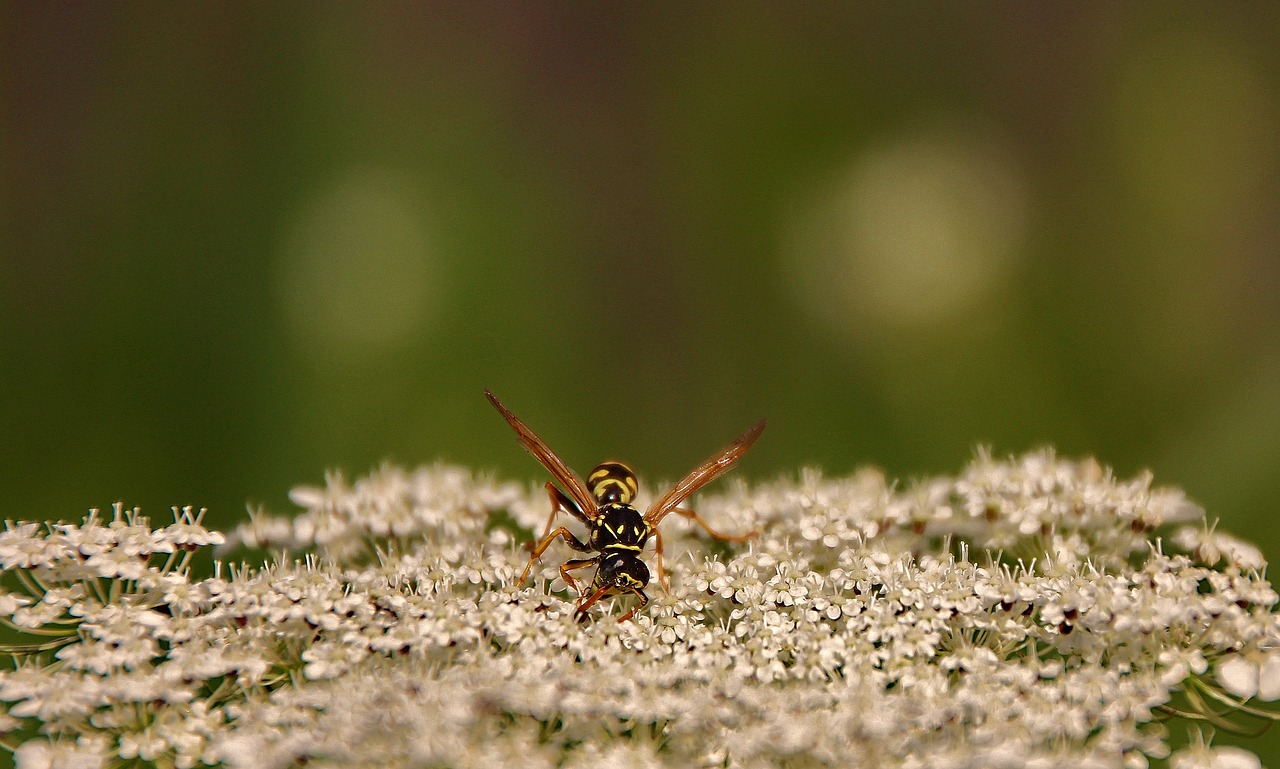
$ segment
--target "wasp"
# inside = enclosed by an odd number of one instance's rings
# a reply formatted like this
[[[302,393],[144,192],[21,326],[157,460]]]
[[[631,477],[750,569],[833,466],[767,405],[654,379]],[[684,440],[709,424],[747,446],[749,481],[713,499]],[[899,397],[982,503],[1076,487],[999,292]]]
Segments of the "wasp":
[[[760,420],[722,450],[695,468],[641,514],[632,504],[639,490],[636,475],[626,464],[606,460],[591,470],[585,481],[568,466],[533,431],[486,388],[486,397],[516,432],[518,442],[556,478],[545,485],[553,507],[543,534],[532,548],[532,554],[517,584],[525,582],[535,562],[558,538],[578,552],[595,553],[592,557],[568,560],[558,568],[563,579],[579,596],[574,618],[581,621],[592,606],[605,596],[630,593],[640,601],[618,619],[619,624],[629,619],[649,602],[644,590],[650,579],[650,572],[640,555],[649,538],[654,537],[659,581],[666,590],[669,586],[662,558],[663,540],[657,525],[671,512],[693,521],[715,539],[730,542],[744,542],[758,535],[755,531],[735,536],[718,532],[692,510],[679,506],[697,491],[732,469],[764,430],[765,420]],[[578,539],[566,526],[552,529],[561,510],[587,525],[589,532],[586,543]],[[569,572],[596,566],[596,572],[589,586],[582,589]]]

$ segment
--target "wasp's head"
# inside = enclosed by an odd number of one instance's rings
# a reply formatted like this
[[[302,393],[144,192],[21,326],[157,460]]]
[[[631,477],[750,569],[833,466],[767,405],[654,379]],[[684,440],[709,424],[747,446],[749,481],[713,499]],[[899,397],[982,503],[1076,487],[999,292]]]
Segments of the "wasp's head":
[[[636,496],[638,485],[634,472],[625,464],[610,460],[594,467],[586,479],[591,495],[601,505],[618,504],[629,505]]]
[[[640,558],[628,553],[614,553],[605,556],[600,563],[594,582],[596,588],[609,586],[617,590],[641,590],[648,584],[650,577],[649,569]]]

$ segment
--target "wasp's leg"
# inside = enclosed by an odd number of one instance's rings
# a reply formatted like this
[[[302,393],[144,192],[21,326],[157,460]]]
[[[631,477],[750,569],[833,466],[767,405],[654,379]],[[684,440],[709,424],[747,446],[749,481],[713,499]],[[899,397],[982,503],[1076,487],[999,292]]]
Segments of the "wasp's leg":
[[[618,624],[630,619],[650,601],[641,588],[630,587],[626,589],[634,593],[639,600],[639,603],[618,619]]]
[[[534,550],[536,542],[540,542],[548,536],[551,531],[557,513],[562,509],[584,523],[590,525],[590,520],[581,510],[578,505],[569,498],[556,486],[554,482],[548,481],[545,486],[552,504],[550,514],[542,535],[538,540],[531,541],[525,544],[526,550]]]
[[[717,531],[709,526],[704,519],[692,510],[681,508],[676,508],[671,511],[676,513],[695,522],[712,537],[719,540],[731,542],[744,542],[753,539],[759,535],[759,530],[753,530],[741,535],[727,535]]]
[[[583,596],[583,591],[579,587],[576,581],[569,574],[570,571],[585,568],[592,565],[597,564],[602,556],[598,555],[588,559],[577,559],[564,562],[560,567],[560,574],[565,583],[569,586],[577,593],[579,598]]]
[[[559,537],[563,538],[570,547],[581,552],[593,552],[592,548],[578,540],[566,527],[560,527],[543,538],[532,552],[530,559],[516,585],[522,584],[527,577],[534,563],[549,546]]]
[[[575,619],[580,622],[585,619],[586,613],[593,605],[612,590],[615,588],[611,585],[604,585],[593,592],[588,596],[581,600],[575,610]]]
[[[660,530],[655,527],[655,550],[657,565],[657,574],[661,585],[666,592],[669,592],[669,581],[667,576],[663,554],[663,538]]]

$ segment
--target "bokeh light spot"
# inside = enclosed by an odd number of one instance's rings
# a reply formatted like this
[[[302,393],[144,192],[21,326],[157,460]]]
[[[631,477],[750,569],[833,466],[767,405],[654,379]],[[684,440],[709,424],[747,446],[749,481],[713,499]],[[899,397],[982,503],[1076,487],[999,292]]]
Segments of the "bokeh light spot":
[[[876,147],[859,157],[833,182],[813,195],[795,219],[784,246],[784,260],[801,304],[819,319],[844,333],[855,335],[881,330],[934,328],[984,302],[1002,286],[1023,242],[1027,215],[1023,181],[1016,162],[990,138],[947,133],[902,140]]]
[[[291,335],[302,348],[314,354],[349,361],[396,351],[425,335],[437,321],[442,294],[439,258],[432,241],[428,213],[415,184],[400,175],[380,170],[360,169],[341,177],[307,203],[289,226],[279,260],[280,307]]]

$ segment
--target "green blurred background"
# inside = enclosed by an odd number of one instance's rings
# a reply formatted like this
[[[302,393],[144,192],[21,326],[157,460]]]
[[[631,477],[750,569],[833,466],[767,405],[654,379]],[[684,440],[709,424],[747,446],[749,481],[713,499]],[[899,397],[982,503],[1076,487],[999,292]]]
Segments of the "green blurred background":
[[[410,465],[442,458],[539,481],[543,477],[481,395],[489,385],[578,469],[617,456],[651,479],[677,476],[764,414],[771,426],[745,463],[744,476],[769,477],[815,463],[836,474],[870,462],[906,478],[961,469],[978,443],[1007,454],[1050,443],[1065,455],[1094,454],[1126,475],[1148,467],[1278,557],[1280,533],[1270,525],[1280,485],[1280,5],[1270,4],[908,4],[904,7],[720,2],[694,5],[199,3],[159,5],[5,3],[0,14],[0,518],[71,518],[119,499],[162,517],[170,504],[206,506],[214,526],[231,527],[249,504],[286,512],[286,489],[340,467],[353,477],[386,459]]]
[[[1275,5],[921,5],[856,9],[824,4],[585,5],[63,4],[6,4],[0,37],[0,516],[71,516],[118,499],[153,510],[196,503],[227,527],[252,503],[283,509],[286,489],[336,467],[358,475],[386,458],[410,465],[442,457],[527,478],[542,475],[481,396],[489,385],[578,468],[617,455],[651,478],[676,476],[764,414],[771,428],[745,465],[758,478],[816,463],[838,474],[868,462],[904,477],[958,470],[980,442],[1003,454],[1051,443],[1066,455],[1093,453],[1127,475],[1146,466],[1279,554],[1269,520],[1280,491],[1280,13]]]
[[[1280,490],[1280,53],[1277,5],[914,5],[907,9],[740,3],[698,6],[198,4],[173,6],[6,4],[0,40],[0,405],[0,515],[15,517],[71,516],[117,499],[152,509],[187,503],[208,506],[215,524],[229,526],[250,502],[281,508],[290,485],[317,482],[326,467],[359,474],[386,458],[411,465],[441,457],[528,478],[542,475],[480,394],[489,385],[578,468],[617,454],[651,478],[676,476],[763,414],[772,421],[746,472],[763,477],[814,463],[840,474],[868,462],[905,477],[958,470],[979,442],[1008,453],[1050,443],[1066,454],[1094,453],[1126,475],[1147,466],[1277,553],[1269,521]]]

